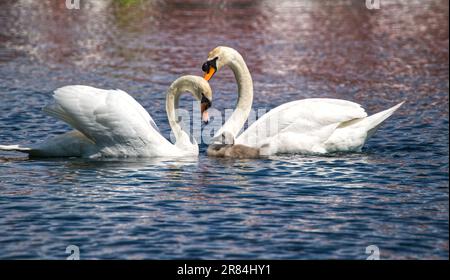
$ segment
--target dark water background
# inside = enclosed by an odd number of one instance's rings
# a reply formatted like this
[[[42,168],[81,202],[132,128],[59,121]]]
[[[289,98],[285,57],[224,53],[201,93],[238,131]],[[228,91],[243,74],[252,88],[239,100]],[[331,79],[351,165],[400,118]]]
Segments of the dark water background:
[[[312,97],[331,97],[359,102],[372,114],[404,100],[408,101],[378,132],[360,153],[325,156],[286,156],[260,160],[224,160],[205,157],[203,144],[198,159],[169,160],[97,161],[74,159],[28,159],[20,154],[0,153],[0,258],[34,259],[39,258],[64,259],[66,246],[79,245],[81,258],[109,259],[223,258],[327,259],[332,258],[366,259],[366,246],[378,245],[381,259],[448,258],[449,169],[449,72],[448,1],[381,1],[381,10],[367,10],[363,1],[175,1],[95,1],[81,0],[81,10],[66,10],[65,1],[22,1],[2,0],[0,4],[0,144],[33,143],[69,130],[65,124],[43,114],[40,109],[51,100],[51,92],[62,85],[83,84],[104,88],[120,88],[134,96],[151,114],[167,138],[169,131],[164,106],[164,93],[172,81],[184,74],[201,74],[201,65],[210,50],[219,44],[234,47],[242,53],[253,76],[255,92],[254,108],[272,108],[287,101]],[[223,69],[211,82],[214,92],[214,107],[220,110],[234,107],[237,89],[230,69]]]

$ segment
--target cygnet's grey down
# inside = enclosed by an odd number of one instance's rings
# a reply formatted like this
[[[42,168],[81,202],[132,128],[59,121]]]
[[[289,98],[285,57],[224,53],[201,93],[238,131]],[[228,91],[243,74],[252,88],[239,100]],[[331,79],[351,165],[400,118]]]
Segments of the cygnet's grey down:
[[[215,139],[214,144],[212,144],[208,147],[207,152],[208,156],[216,157],[239,158],[241,159],[246,158],[260,158],[260,149],[238,144],[234,145],[234,138],[231,134],[227,132],[223,132],[220,136]]]

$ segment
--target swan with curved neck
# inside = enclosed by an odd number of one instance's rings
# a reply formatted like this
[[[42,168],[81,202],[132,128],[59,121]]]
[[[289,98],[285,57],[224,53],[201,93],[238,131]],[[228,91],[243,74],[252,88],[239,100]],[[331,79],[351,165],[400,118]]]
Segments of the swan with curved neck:
[[[179,146],[180,148],[187,147],[194,151],[195,154],[198,154],[198,145],[195,141],[191,144],[189,136],[185,131],[183,131],[177,119],[176,111],[179,105],[180,96],[185,92],[189,92],[199,101],[201,101],[201,110],[202,118],[207,122],[207,109],[211,106],[212,92],[208,82],[198,76],[187,75],[179,78],[173,82],[168,91],[166,97],[166,109],[167,115],[171,129],[176,139],[175,146]]]
[[[253,82],[248,68],[242,56],[234,49],[227,47],[217,47],[209,53],[207,62],[203,64],[202,70],[206,72],[204,77],[207,81],[212,78],[212,76],[224,66],[229,66],[233,72],[238,86],[238,97],[236,107],[232,114],[222,127],[216,134],[216,136],[220,135],[225,132],[227,132],[236,137],[244,125],[251,111],[253,99]]]
[[[196,142],[191,142],[188,134],[181,127],[177,119],[176,111],[181,94],[185,92],[191,93],[195,99],[201,101],[201,111],[205,113],[211,103],[212,93],[210,86],[202,77],[194,76],[183,76],[174,81],[169,88],[166,95],[166,110],[169,123],[176,140],[174,145],[160,134],[158,128],[149,114],[135,99],[123,91],[119,90],[106,90],[85,86],[68,86],[57,89],[54,95],[54,104],[48,105],[43,109],[46,113],[63,121],[72,126],[74,130],[47,140],[37,145],[26,147],[18,145],[0,145],[0,150],[7,151],[17,151],[27,153],[31,156],[52,157],[86,157],[90,158],[103,157],[163,157],[198,156],[198,146]]]
[[[230,117],[214,136],[220,145],[221,139],[230,138],[223,135],[232,135],[233,143],[257,149],[260,155],[269,155],[287,153],[308,153],[321,154],[342,151],[360,151],[369,137],[373,135],[380,125],[396,111],[404,102],[398,104],[391,108],[373,115],[369,116],[359,104],[344,100],[325,98],[313,98],[294,101],[283,104],[271,110],[252,124],[241,135],[237,135],[243,127],[250,113],[253,97],[253,85],[251,76],[243,58],[237,51],[229,47],[219,46],[209,53],[207,61],[203,64],[202,69],[205,73],[204,77],[208,82],[223,66],[229,66],[233,71],[238,87],[238,100],[236,108]],[[207,153],[214,156],[214,152]]]

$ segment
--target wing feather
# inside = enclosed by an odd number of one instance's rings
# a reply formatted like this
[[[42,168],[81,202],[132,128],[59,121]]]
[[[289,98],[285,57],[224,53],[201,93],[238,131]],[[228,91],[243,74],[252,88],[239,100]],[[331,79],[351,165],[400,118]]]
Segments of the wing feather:
[[[50,115],[55,117],[67,123],[82,133],[100,147],[124,146],[128,148],[138,149],[147,145],[162,143],[168,142],[160,133],[154,121],[145,109],[132,97],[125,92],[120,90],[107,90],[99,89],[87,86],[66,86],[55,90],[54,97],[55,103],[45,107],[44,111]]]
[[[275,108],[264,115],[255,122],[236,139],[236,143],[254,147],[262,145],[270,138],[283,133],[293,133],[326,140],[336,128],[340,124],[355,119],[363,118],[367,116],[366,112],[359,104],[352,102],[343,100],[322,98],[310,98],[286,103]]]

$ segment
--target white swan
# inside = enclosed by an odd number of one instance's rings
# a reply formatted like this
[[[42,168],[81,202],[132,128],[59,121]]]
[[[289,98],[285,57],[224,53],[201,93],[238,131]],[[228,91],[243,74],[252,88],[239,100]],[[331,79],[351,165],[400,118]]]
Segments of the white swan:
[[[46,113],[59,119],[72,126],[75,130],[49,139],[37,145],[29,147],[23,147],[19,145],[0,145],[0,150],[7,151],[17,151],[27,153],[32,156],[53,157],[86,157],[90,158],[101,157],[162,157],[197,156],[199,152],[197,142],[191,143],[189,136],[181,127],[176,120],[176,111],[180,95],[184,92],[191,92],[197,100],[202,100],[202,114],[209,107],[212,96],[212,92],[208,82],[201,77],[195,76],[183,76],[174,81],[167,91],[166,100],[166,108],[168,120],[176,140],[175,144],[171,143],[160,134],[158,128],[149,114],[136,100],[125,92],[120,90],[106,90],[85,86],[67,86],[57,89],[54,94],[54,104],[48,105],[43,109]]]
[[[368,116],[363,108],[358,104],[348,101],[336,99],[314,98],[295,101],[283,104],[273,109],[261,117],[239,136],[238,135],[250,113],[253,97],[253,85],[250,73],[241,55],[234,49],[227,47],[219,46],[209,53],[207,61],[203,64],[202,69],[205,73],[204,79],[210,80],[216,71],[220,70],[223,66],[228,65],[234,73],[238,86],[238,99],[235,111],[215,135],[217,143],[223,143],[223,139],[230,135],[238,138],[230,140],[227,144],[233,143],[259,149],[260,155],[270,155],[286,153],[316,153],[321,154],[342,151],[360,151],[367,139],[374,133],[381,123],[403,104],[403,102],[387,110]],[[215,155],[212,149],[208,149],[208,155]]]

